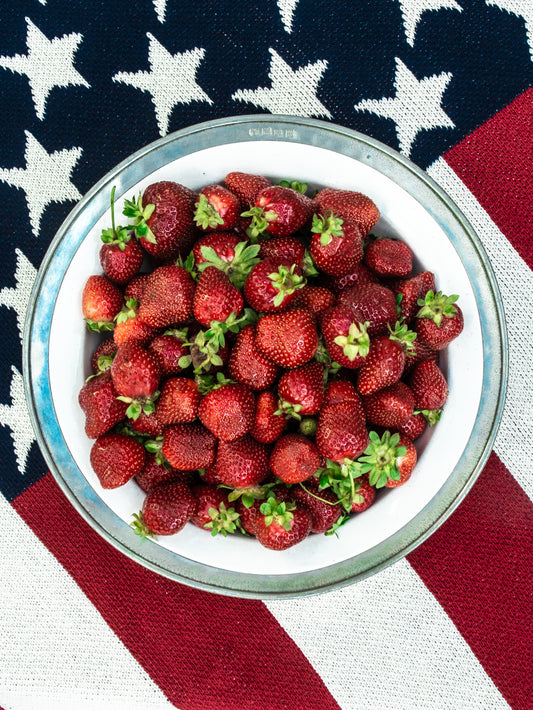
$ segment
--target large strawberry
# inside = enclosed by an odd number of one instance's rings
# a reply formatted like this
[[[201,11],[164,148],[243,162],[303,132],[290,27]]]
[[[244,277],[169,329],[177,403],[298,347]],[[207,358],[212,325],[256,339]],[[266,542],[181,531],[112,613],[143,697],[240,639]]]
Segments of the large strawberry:
[[[281,436],[287,425],[287,421],[278,408],[278,402],[277,398],[271,390],[266,390],[259,393],[256,400],[256,407],[253,425],[250,431],[251,436],[257,441],[268,444],[273,443]]]
[[[139,308],[139,316],[141,320],[155,328],[165,327],[186,322],[192,314],[195,284],[189,273],[182,267],[169,265],[156,268],[149,277],[145,285],[142,299]]]
[[[197,226],[204,231],[227,231],[235,226],[240,215],[240,211],[241,204],[239,198],[224,186],[216,184],[212,184],[202,188],[197,199],[194,216],[194,220]]]
[[[449,389],[446,379],[442,371],[436,363],[430,360],[426,360],[418,363],[413,369],[409,379],[409,383],[414,395],[416,409],[422,413],[430,424],[434,424],[440,417],[441,412],[447,400]]]
[[[331,212],[321,215],[314,215],[311,230],[312,234],[309,248],[310,254],[316,267],[325,273],[335,276],[342,276],[351,272],[363,257],[363,249],[361,233],[356,223],[349,219],[342,219]]]
[[[446,296],[440,290],[436,293],[429,291],[424,298],[419,300],[418,304],[420,308],[416,315],[417,321],[415,330],[422,341],[435,350],[441,350],[448,346],[463,331],[464,323],[462,310],[456,303],[458,295]]]
[[[279,407],[282,413],[287,416],[299,419],[303,416],[317,414],[322,404],[324,389],[324,370],[323,365],[317,362],[309,362],[299,367],[286,371],[281,377],[278,383]]]
[[[133,419],[143,411],[148,414],[155,409],[154,401],[156,397],[160,379],[161,371],[159,363],[155,356],[135,341],[129,341],[120,346],[115,356],[110,370],[114,386],[118,393],[129,404],[127,415]]]
[[[192,252],[194,259],[194,263],[197,267],[202,263],[211,261],[213,257],[219,260],[225,264],[229,264],[235,259],[235,250],[237,246],[241,241],[235,232],[231,231],[224,231],[222,232],[210,232],[200,237],[195,243],[193,247]]]
[[[370,439],[369,444],[363,455],[357,460],[361,465],[362,472],[368,474],[369,484],[377,488],[386,487],[396,487],[406,482],[410,477],[417,460],[416,448],[408,438],[398,433],[391,434],[387,429],[381,437],[373,430],[369,435]]]
[[[360,261],[350,272],[342,276],[335,277],[324,274],[320,274],[316,282],[329,289],[336,296],[348,289],[370,283],[379,283],[378,277]]]
[[[160,423],[167,425],[189,422],[194,421],[198,415],[198,408],[201,397],[197,384],[194,380],[184,377],[173,377],[168,379],[163,383],[155,408],[155,414]]]
[[[259,258],[262,259],[273,257],[282,258],[286,259],[289,263],[293,263],[303,270],[306,260],[306,250],[305,245],[301,239],[294,235],[274,237],[263,240],[259,245]]]
[[[194,295],[193,304],[193,310],[196,320],[203,325],[209,327],[212,321],[225,322],[232,313],[238,317],[244,306],[243,298],[240,292],[231,282],[226,273],[211,265],[202,272],[198,281]]]
[[[254,422],[255,404],[254,394],[244,385],[239,383],[227,383],[216,387],[202,397],[198,409],[198,415],[204,426],[212,432],[217,438],[228,441],[233,441],[249,432]]]
[[[320,491],[307,489],[308,483],[305,483],[306,487],[294,486],[291,491],[291,495],[295,502],[304,507],[309,513],[311,517],[311,532],[317,534],[322,534],[332,530],[339,520],[342,513],[342,508],[335,494],[332,490],[326,489]]]
[[[215,461],[217,438],[198,421],[168,426],[165,430],[161,451],[172,467],[182,470],[193,470],[207,467]]]
[[[278,312],[286,309],[294,298],[297,290],[303,287],[306,283],[299,267],[285,258],[273,256],[263,259],[252,267],[244,285],[244,295],[249,305],[258,312]]]
[[[187,334],[185,330],[173,329],[169,329],[153,338],[148,346],[148,350],[156,356],[161,367],[162,376],[171,376],[180,373],[184,368],[180,363],[181,357],[187,357],[189,352],[188,348],[185,344],[187,341]]]
[[[172,535],[182,530],[191,519],[196,509],[196,502],[188,486],[179,480],[154,487],[146,496],[144,500],[141,513],[133,515],[134,519],[131,525],[136,533],[142,537],[157,535]]]
[[[318,343],[318,334],[313,317],[307,310],[295,308],[286,312],[265,314],[258,321],[256,327],[256,346],[271,360],[283,367],[288,368],[296,367],[309,361],[315,353]]]
[[[376,205],[370,197],[356,191],[328,187],[319,191],[314,198],[319,206],[319,210],[322,214],[330,210],[336,215],[344,219],[350,219],[356,222],[363,236],[366,236],[377,223],[380,217],[380,213]]]
[[[357,384],[358,391],[362,394],[368,395],[390,385],[399,380],[403,373],[406,359],[406,352],[415,338],[415,334],[404,325],[397,323],[395,329],[390,331],[389,335],[379,335],[371,339],[369,352],[358,373]]]
[[[117,346],[120,346],[129,340],[134,340],[141,345],[147,345],[153,339],[157,332],[154,328],[140,320],[138,316],[138,302],[134,299],[127,299],[122,308],[115,318],[115,327],[113,333],[114,340]]]
[[[415,400],[413,392],[410,387],[400,380],[391,385],[371,394],[362,397],[362,401],[366,416],[368,422],[380,426],[390,428],[397,428],[406,422],[414,413]]]
[[[294,503],[280,502],[276,497],[271,497],[260,506],[260,512],[256,520],[256,537],[262,546],[275,550],[285,550],[304,540],[311,531],[311,517],[308,511],[303,507],[298,506]]]
[[[80,390],[78,398],[79,404],[85,415],[85,431],[88,438],[95,439],[108,431],[116,424],[125,418],[128,405],[117,399],[118,394],[112,382],[110,371],[108,370],[87,380]]]
[[[321,454],[332,461],[341,462],[345,459],[354,459],[362,453],[368,444],[368,433],[365,420],[358,404],[348,401],[340,402],[323,406],[319,414],[316,436],[316,445]]]
[[[273,473],[285,483],[290,484],[298,483],[307,480],[317,472],[321,463],[321,456],[316,446],[309,438],[297,433],[290,433],[280,437],[276,442],[270,456],[270,467]]]
[[[273,384],[279,375],[279,366],[264,355],[255,343],[255,326],[251,324],[245,326],[238,334],[230,354],[228,362],[228,371],[231,378],[253,390],[265,390]]]
[[[82,314],[87,324],[87,328],[93,332],[99,332],[107,330],[113,330],[114,326],[114,319],[121,309],[123,304],[123,295],[119,288],[114,284],[104,275],[90,275],[84,286],[82,294]]]
[[[411,273],[413,256],[412,251],[407,243],[397,239],[388,238],[382,237],[369,242],[365,250],[364,257],[365,264],[381,277],[407,277]]]
[[[265,445],[255,440],[248,434],[233,441],[219,441],[216,459],[216,469],[222,483],[233,488],[245,488],[256,485],[264,480],[269,473],[268,450]]]
[[[143,491],[147,492],[159,485],[176,481],[183,480],[186,473],[173,468],[165,461],[155,454],[147,452],[144,466],[141,470],[135,477],[136,483],[140,486]]]
[[[249,206],[253,205],[259,193],[264,189],[271,186],[271,182],[264,176],[236,171],[227,174],[224,181],[227,188],[232,192],[237,195],[241,202],[242,209],[246,209]]]
[[[315,204],[310,198],[298,191],[288,187],[275,185],[265,188],[259,192],[251,209],[244,212],[240,216],[248,217],[252,220],[247,232],[252,239],[266,233],[277,236],[281,236],[293,234],[299,230],[312,216]]]
[[[231,534],[243,529],[240,523],[240,515],[229,502],[227,492],[214,485],[203,483],[193,487],[191,491],[196,503],[196,510],[190,521],[193,525],[210,532],[213,537],[220,533],[224,537]]]
[[[141,273],[131,279],[126,286],[124,293],[124,299],[135,299],[139,304],[142,299],[146,283],[150,275],[149,273]]]
[[[314,316],[316,317],[335,304],[335,296],[330,290],[324,287],[307,284],[303,288],[298,290],[291,305],[298,308],[303,308],[309,311]]]
[[[145,449],[140,443],[131,437],[118,433],[107,433],[97,438],[90,451],[90,463],[102,487],[106,489],[112,489],[122,486],[140,472],[145,462]]]
[[[347,305],[337,304],[327,309],[320,314],[319,322],[327,351],[331,360],[348,369],[355,369],[361,367],[365,361],[369,351],[370,339],[367,331],[368,323],[359,321],[356,314]]]
[[[338,296],[337,303],[348,306],[360,323],[368,322],[367,331],[370,336],[386,333],[389,327],[393,327],[397,319],[396,297],[391,289],[380,284],[370,283],[344,290]]]

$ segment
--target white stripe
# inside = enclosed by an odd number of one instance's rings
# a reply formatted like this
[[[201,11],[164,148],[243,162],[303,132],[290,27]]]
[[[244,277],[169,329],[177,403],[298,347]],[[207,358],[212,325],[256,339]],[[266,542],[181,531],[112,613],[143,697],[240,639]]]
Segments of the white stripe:
[[[447,192],[471,223],[487,252],[501,292],[506,318],[509,343],[509,377],[507,398],[500,427],[494,447],[496,453],[529,497],[533,500],[533,482],[532,471],[533,443],[530,435],[533,430],[533,392],[531,386],[533,379],[533,335],[532,331],[533,295],[533,273],[480,204],[443,158],[439,158],[428,170],[428,174]]]
[[[470,710],[509,710],[509,706],[433,595],[429,591],[405,559],[369,579],[345,589],[321,595],[287,601],[269,601],[266,605],[306,656],[343,710],[456,710],[461,707]]]
[[[2,522],[2,534],[0,538],[0,587],[2,594],[0,609],[0,704],[7,710],[57,710],[63,708],[70,710],[176,710],[157,686],[131,655],[64,569],[35,536],[5,499],[0,494],[0,518]]]

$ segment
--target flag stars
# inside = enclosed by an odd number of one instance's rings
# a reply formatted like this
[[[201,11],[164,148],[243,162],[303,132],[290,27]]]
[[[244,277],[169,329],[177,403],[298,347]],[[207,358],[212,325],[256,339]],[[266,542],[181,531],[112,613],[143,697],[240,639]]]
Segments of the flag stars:
[[[396,129],[400,150],[404,155],[409,156],[416,138],[421,131],[439,128],[454,128],[455,124],[442,108],[441,104],[444,92],[453,74],[445,72],[418,80],[415,76],[400,59],[396,58],[396,68],[394,84],[396,89],[395,97],[384,97],[378,100],[366,99],[355,105],[355,111],[367,111],[381,117],[393,120],[396,125]]]
[[[12,375],[10,390],[11,404],[0,404],[0,425],[11,429],[11,435],[13,442],[18,471],[24,476],[28,456],[33,442],[35,438],[27,406],[22,376],[15,366],[11,365]]]
[[[37,272],[35,268],[20,249],[16,248],[15,251],[17,259],[16,265],[15,276],[16,287],[12,287],[6,286],[0,290],[0,305],[13,309],[17,315],[17,322],[21,343],[23,338],[23,332],[27,308],[33,286]]]
[[[427,11],[438,11],[444,9],[454,10],[462,12],[462,7],[454,0],[399,0],[406,35],[408,44],[412,47],[414,46],[415,37],[417,26],[423,13]]]
[[[523,18],[525,25],[527,42],[528,42],[531,60],[533,60],[533,3],[529,0],[486,0],[486,4],[489,6],[494,6],[515,16]]]

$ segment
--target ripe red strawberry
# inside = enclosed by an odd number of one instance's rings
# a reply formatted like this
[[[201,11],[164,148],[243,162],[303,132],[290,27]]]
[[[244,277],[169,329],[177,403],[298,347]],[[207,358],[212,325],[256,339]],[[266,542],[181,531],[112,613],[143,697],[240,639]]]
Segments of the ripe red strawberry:
[[[428,291],[435,291],[435,278],[433,273],[429,271],[424,271],[408,278],[400,280],[394,288],[396,295],[400,297],[399,308],[400,308],[399,317],[404,319],[408,323],[414,318],[419,308],[417,300],[424,299]]]
[[[118,287],[114,284],[104,275],[90,275],[86,282],[82,294],[82,314],[90,331],[97,332],[114,329],[114,319],[121,309],[123,304],[123,298],[122,293]]]
[[[155,355],[158,360],[161,367],[162,376],[170,376],[178,374],[185,368],[180,365],[180,358],[188,355],[189,351],[188,346],[184,345],[187,341],[187,334],[185,330],[170,329],[159,335],[154,337],[148,346],[148,350]]]
[[[95,349],[91,357],[91,368],[94,374],[98,374],[106,370],[110,369],[113,358],[118,348],[112,336],[110,336],[101,342]],[[101,361],[100,358],[104,358]]]
[[[114,341],[118,347],[130,340],[134,340],[140,344],[146,346],[152,340],[156,333],[155,329],[140,320],[138,316],[138,303],[133,299],[128,299],[121,310],[117,315],[115,319],[115,327],[113,333]]]
[[[212,249],[218,258],[227,264],[231,263],[235,257],[235,249],[237,245],[241,241],[234,231],[224,231],[220,232],[212,232],[204,235],[196,241],[192,250],[196,266],[209,260],[210,249]]]
[[[321,463],[321,455],[313,442],[303,435],[296,433],[291,433],[282,436],[277,440],[271,453],[269,462],[272,472],[285,483],[290,484],[298,483],[306,480],[316,473]]]
[[[361,233],[356,223],[349,219],[342,219],[330,212],[320,215],[314,215],[311,229],[312,233],[309,250],[315,266],[323,272],[335,276],[342,276],[351,272],[363,257],[363,249]]]
[[[255,440],[249,434],[232,441],[219,441],[216,462],[217,473],[224,484],[233,488],[245,488],[254,486],[264,480],[269,473],[268,450],[265,445]]]
[[[421,413],[415,413],[401,425],[394,428],[397,432],[406,436],[412,441],[413,441],[420,437],[425,430],[427,422],[425,416]]]
[[[320,213],[324,213],[330,210],[336,215],[344,219],[350,219],[356,222],[363,236],[366,236],[377,223],[380,217],[379,211],[377,207],[370,197],[358,192],[349,190],[334,188],[326,188],[319,191],[314,198],[318,204]]]
[[[438,365],[440,357],[439,355],[440,351],[432,349],[425,343],[417,337],[412,343],[412,347],[406,351],[406,358],[405,362],[404,375],[410,373],[416,364],[424,360],[430,360]]]
[[[357,404],[347,401],[336,403],[323,406],[319,415],[315,441],[318,449],[321,454],[332,461],[341,462],[346,458],[355,459],[364,451],[368,443],[368,433],[364,417],[361,414],[360,408]]]
[[[446,296],[440,291],[436,293],[430,291],[417,303],[421,307],[417,314],[416,332],[422,341],[435,350],[441,350],[448,346],[462,332],[464,325],[462,310],[456,304],[458,295]]]
[[[344,290],[339,296],[336,303],[348,306],[361,323],[368,322],[367,333],[372,336],[387,333],[389,326],[393,327],[397,319],[396,298],[392,290],[380,284],[371,283]]]
[[[307,509],[311,517],[311,532],[317,534],[322,534],[332,529],[341,516],[342,508],[333,491],[326,489],[319,491],[314,491],[308,490],[299,486],[295,486],[291,491],[291,495],[295,502]]]
[[[336,277],[320,274],[318,280],[321,285],[331,290],[336,297],[342,292],[348,289],[370,283],[379,283],[378,277],[361,262],[354,266],[352,270],[343,276]]]
[[[194,220],[197,226],[204,231],[223,231],[231,229],[235,226],[240,215],[241,204],[239,198],[229,190],[221,185],[215,184],[203,187],[200,191],[196,204],[194,216]]]
[[[405,447],[406,451],[404,455],[399,455],[396,461],[396,465],[399,471],[400,475],[399,479],[389,478],[384,486],[390,488],[399,487],[408,481],[417,463],[417,451],[412,441],[409,437],[400,434],[399,446]]]
[[[310,285],[307,283],[303,288],[298,290],[291,304],[293,307],[307,309],[313,316],[317,317],[327,309],[334,305],[335,301],[335,297],[331,291],[325,287]]]
[[[213,463],[201,469],[197,472],[199,475],[201,482],[205,483],[214,484],[218,485],[222,483],[216,469],[215,461]]]
[[[262,503],[259,514],[256,520],[257,540],[265,547],[275,550],[285,550],[304,540],[311,531],[311,516],[305,508],[279,501],[274,497],[270,497],[267,501]]]
[[[415,400],[413,392],[408,385],[401,381],[398,381],[391,385],[371,394],[362,397],[363,406],[366,414],[367,421],[372,424],[389,428],[396,428],[400,426],[410,418],[414,412]]]
[[[256,328],[256,346],[271,360],[284,368],[294,368],[307,362],[314,356],[318,343],[318,335],[313,318],[309,312],[303,309],[293,309],[287,312],[266,314],[259,319]]]
[[[368,475],[369,484],[377,488],[388,487],[396,487],[406,482],[410,477],[417,460],[417,455],[415,446],[408,438],[398,433],[393,434],[386,430],[381,438],[376,432],[371,431],[369,444],[363,455],[359,459],[362,471]]]
[[[301,273],[301,269],[295,264],[288,261],[283,257],[270,257],[260,261],[252,267],[244,285],[244,296],[249,305],[258,312],[277,312],[287,309],[294,298],[298,289],[305,285],[305,280]]]
[[[111,374],[114,386],[119,394],[132,402],[140,403],[139,409],[145,409],[143,403],[151,401],[159,385],[160,377],[160,365],[154,355],[134,341],[128,341],[118,349],[111,367]],[[127,416],[134,416],[130,412]],[[153,406],[149,409],[153,411]]]
[[[310,218],[316,205],[311,199],[300,192],[289,187],[274,185],[265,188],[259,192],[252,208],[240,215],[244,217],[251,217],[252,221],[246,233],[252,238],[256,238],[265,232],[277,236],[281,236],[293,234],[299,230]]]
[[[424,413],[430,423],[434,424],[440,416],[440,411],[447,401],[448,393],[448,385],[443,373],[437,364],[429,360],[418,362],[412,371],[409,380],[409,384],[414,394],[416,409]]]
[[[366,358],[358,373],[357,384],[358,391],[364,395],[369,395],[390,385],[399,380],[404,370],[406,354],[401,340],[391,336],[382,335],[373,337],[370,341],[370,348]]]
[[[225,491],[213,485],[203,483],[193,487],[191,491],[196,503],[196,510],[190,521],[193,525],[205,530],[210,531],[213,536],[221,534],[225,537],[228,533],[232,534],[242,529],[240,522],[240,515],[231,504]]]
[[[152,272],[147,281],[139,308],[139,316],[141,320],[155,328],[165,327],[186,322],[192,314],[195,284],[189,273],[182,267],[169,265],[158,267]]]
[[[184,377],[173,377],[168,379],[163,383],[155,408],[155,414],[158,420],[164,425],[169,425],[194,421],[198,415],[198,408],[201,397],[197,384],[194,380]]]
[[[324,342],[331,361],[349,369],[355,369],[361,367],[365,361],[369,351],[370,341],[367,331],[368,323],[357,321],[357,317],[350,308],[341,304],[333,306],[322,313],[319,320]]]
[[[250,502],[248,506],[244,503],[242,498],[238,498],[235,503],[235,510],[239,513],[241,525],[245,532],[250,535],[255,536],[257,532],[257,519],[260,514],[260,508],[265,499],[256,499]]]
[[[113,489],[123,485],[140,472],[144,465],[145,459],[145,449],[139,442],[128,436],[117,433],[108,433],[97,438],[90,451],[90,463],[102,487],[106,489]]]
[[[142,490],[147,492],[159,485],[180,480],[183,481],[185,473],[171,467],[167,463],[160,460],[159,457],[152,453],[147,453],[144,466],[139,473],[135,475],[135,480]]]
[[[215,458],[217,441],[214,435],[199,422],[195,421],[189,423],[177,424],[169,426],[165,429],[161,451],[172,467],[182,470],[193,470],[207,467],[214,462]]]
[[[227,441],[233,441],[249,432],[254,422],[255,404],[254,394],[244,385],[239,383],[231,383],[218,386],[203,396],[198,406],[198,415],[201,421],[217,438]]]
[[[266,390],[258,394],[256,402],[256,407],[253,426],[250,431],[251,436],[257,441],[267,444],[275,442],[281,435],[286,427],[287,421],[279,412],[277,399],[273,392]]]
[[[116,424],[125,418],[128,405],[117,399],[118,394],[113,384],[109,370],[90,378],[81,388],[78,398],[79,404],[85,415],[85,431],[88,438],[95,439],[108,431]]]
[[[305,252],[305,246],[303,242],[294,235],[275,237],[260,242],[259,259],[274,258],[281,258],[286,260],[290,264],[296,264],[300,270],[304,268]]]
[[[265,356],[255,344],[255,327],[247,324],[238,334],[228,359],[228,373],[231,378],[255,391],[264,390],[271,386],[277,378],[279,373],[279,367]]]
[[[150,276],[150,273],[143,273],[134,277],[130,280],[126,286],[124,293],[124,299],[135,299],[139,304],[142,299],[143,294],[146,283]]]
[[[285,416],[294,417],[298,419],[302,416],[317,414],[322,404],[324,389],[324,370],[323,365],[317,362],[309,362],[301,366],[284,372],[278,383],[279,408]]]
[[[355,482],[356,492],[357,499],[352,503],[350,512],[355,513],[360,513],[365,511],[374,503],[376,495],[376,491],[374,487],[369,484],[368,477],[365,475],[357,478]]]
[[[231,314],[239,315],[243,308],[244,304],[243,298],[240,292],[231,282],[227,275],[215,267],[209,266],[201,274],[195,290],[193,302],[193,310],[196,320],[205,326],[209,327],[212,321],[225,322]]]
[[[387,238],[378,238],[369,243],[365,249],[364,258],[364,263],[377,274],[382,277],[408,277],[412,270],[412,262],[413,254],[408,244],[397,239]]]
[[[136,239],[128,235],[127,239],[121,240],[117,242],[111,241],[104,243],[100,249],[99,257],[102,268],[106,276],[115,283],[120,285],[124,285],[129,282],[132,278],[138,274],[144,259],[144,253],[142,248]]]
[[[148,414],[141,410],[139,414],[135,413],[135,418],[128,418],[128,427],[135,433],[143,435],[147,435],[153,438],[159,437],[163,435],[165,426],[158,420],[154,410],[153,412],[148,409]]]
[[[251,174],[235,171],[227,174],[224,181],[227,188],[232,192],[237,195],[240,200],[243,209],[254,204],[258,194],[262,190],[271,186],[271,182],[266,178],[260,175]]]
[[[196,509],[196,502],[188,486],[179,480],[154,487],[145,497],[141,514],[134,515],[134,522],[131,524],[136,533],[142,537],[156,535],[172,535],[182,530],[191,519]]]
[[[323,405],[332,404],[339,402],[351,402],[361,406],[361,398],[352,382],[345,380],[332,380],[327,383],[324,394]],[[361,411],[364,417],[363,409]]]

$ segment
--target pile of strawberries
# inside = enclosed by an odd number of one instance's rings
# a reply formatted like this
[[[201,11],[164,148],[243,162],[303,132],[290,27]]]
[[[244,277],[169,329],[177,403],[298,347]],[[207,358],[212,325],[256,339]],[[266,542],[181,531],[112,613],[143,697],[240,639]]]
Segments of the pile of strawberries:
[[[439,366],[439,353],[463,330],[463,317],[455,295],[447,296],[437,289],[433,272],[413,272],[413,254],[406,242],[371,234],[381,215],[373,200],[358,192],[326,187],[310,197],[305,184],[285,181],[275,184],[263,176],[232,171],[221,184],[209,185],[197,192],[173,181],[154,182],[140,197],[124,202],[125,227],[114,224],[114,189],[111,196],[112,227],[103,231],[100,258],[103,273],[90,276],[83,289],[82,312],[90,331],[99,333],[91,361],[93,372],[78,393],[87,436],[93,440],[90,461],[103,488],[114,489],[132,480],[146,493],[142,510],[133,515],[132,527],[142,536],[173,535],[189,522],[214,534],[250,534],[266,547],[282,551],[312,533],[333,534],[347,519],[373,505],[377,489],[400,486],[408,480],[418,459],[414,441],[438,420],[448,395],[447,381]]]

